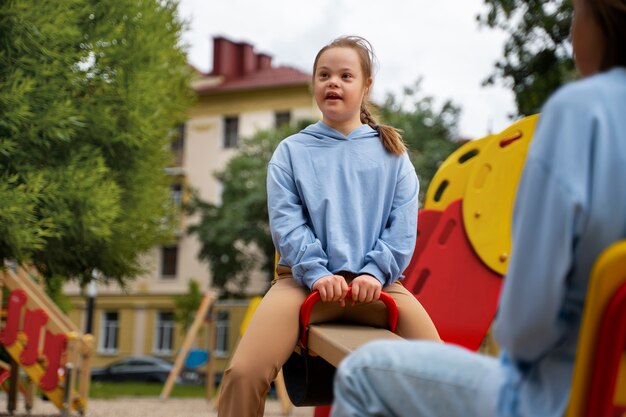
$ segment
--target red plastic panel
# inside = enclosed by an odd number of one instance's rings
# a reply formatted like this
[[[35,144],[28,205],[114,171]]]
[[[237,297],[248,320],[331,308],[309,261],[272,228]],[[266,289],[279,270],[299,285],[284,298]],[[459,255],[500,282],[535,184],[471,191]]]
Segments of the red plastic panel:
[[[6,327],[0,333],[0,342],[2,345],[9,346],[14,344],[17,338],[22,310],[27,301],[26,293],[20,289],[14,289],[10,294],[7,305]]]
[[[423,251],[427,246],[429,239],[439,220],[442,212],[437,210],[423,209],[418,212],[418,223],[416,245],[410,262],[404,273],[405,278],[402,281],[403,285],[410,291],[415,286],[417,277],[415,273],[417,262]]]
[[[442,214],[436,227],[429,239],[428,244],[419,257],[415,270],[409,279],[416,284],[409,289],[422,304],[432,319],[444,341],[457,344],[477,351],[495,315],[502,281],[501,276],[492,271],[481,261],[472,248],[463,226],[462,201],[458,200],[451,203]]]
[[[47,360],[46,370],[40,381],[41,388],[47,391],[51,391],[57,387],[59,380],[59,369],[61,365],[61,358],[67,347],[67,338],[65,334],[54,334],[47,330],[46,331],[43,354]]]
[[[331,412],[332,408],[331,406],[316,406],[314,410],[314,417],[329,417]]]
[[[39,348],[41,332],[43,327],[48,322],[48,315],[42,309],[32,310],[27,309],[25,315],[23,327],[23,331],[26,336],[26,345],[20,356],[20,360],[23,365],[32,365],[37,361],[39,354]]]
[[[622,284],[613,296],[603,316],[593,363],[586,410],[586,416],[591,417],[615,415],[615,406],[613,402],[618,372],[622,355],[626,346],[626,284]]]

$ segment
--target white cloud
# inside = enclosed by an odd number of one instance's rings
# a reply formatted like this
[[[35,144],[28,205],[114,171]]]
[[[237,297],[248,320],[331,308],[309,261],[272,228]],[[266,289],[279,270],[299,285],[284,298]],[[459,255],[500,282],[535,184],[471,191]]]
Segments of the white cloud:
[[[275,63],[293,66],[305,71],[311,71],[312,62],[318,50],[335,37],[346,34],[357,34],[366,38],[373,44],[379,61],[379,70],[376,75],[374,94],[375,98],[383,98],[386,92],[398,93],[422,76],[423,93],[435,97],[438,103],[450,99],[463,108],[459,133],[469,137],[480,137],[485,135],[490,127],[495,133],[511,123],[507,116],[515,109],[512,92],[500,87],[482,87],[481,82],[492,73],[494,62],[500,58],[505,35],[501,32],[479,27],[474,17],[484,9],[483,0],[398,0],[385,2],[378,0],[319,0],[315,3],[290,0],[181,0],[180,14],[190,22],[190,30],[183,38],[190,45],[189,59],[192,64],[205,71],[210,70],[212,55],[212,36],[222,35],[237,41],[248,41],[258,50],[273,55]]]

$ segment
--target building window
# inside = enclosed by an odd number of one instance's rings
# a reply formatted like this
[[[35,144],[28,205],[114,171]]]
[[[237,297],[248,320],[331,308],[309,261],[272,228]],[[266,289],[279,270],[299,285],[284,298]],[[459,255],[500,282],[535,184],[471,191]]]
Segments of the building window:
[[[229,319],[229,313],[226,311],[220,311],[217,313],[216,332],[216,348],[215,353],[217,357],[227,357],[229,353],[228,350],[228,341]]]
[[[173,202],[178,209],[182,206],[182,185],[179,183],[175,183],[171,185],[170,190],[170,196]]]
[[[174,323],[174,315],[172,312],[164,311],[159,311],[157,315],[155,336],[154,351],[157,354],[168,355],[172,353],[173,349]]]
[[[110,354],[115,354],[118,350],[118,340],[119,322],[118,311],[104,311],[102,317],[100,333],[101,337],[99,337],[100,343],[99,349],[101,353]]]
[[[180,124],[174,133],[174,137],[171,144],[171,150],[174,156],[174,163],[175,167],[180,167],[183,165],[183,161],[185,138],[185,124]]]
[[[275,115],[275,128],[279,128],[290,123],[291,119],[291,115],[290,111],[283,111],[281,112],[276,112]]]
[[[223,144],[224,148],[235,148],[238,146],[239,124],[239,118],[236,116],[227,116],[224,120],[224,142]]]
[[[178,252],[178,248],[177,244],[172,246],[166,246],[162,247],[161,253],[162,257],[161,262],[161,274],[162,278],[175,278],[177,271]]]

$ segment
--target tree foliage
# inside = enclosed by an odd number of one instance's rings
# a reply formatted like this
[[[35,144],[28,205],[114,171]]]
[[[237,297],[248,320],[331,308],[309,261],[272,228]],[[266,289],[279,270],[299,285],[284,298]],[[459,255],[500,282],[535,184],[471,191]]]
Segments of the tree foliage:
[[[175,1],[145,0],[65,0],[61,2],[38,2],[23,0],[1,1],[0,12],[0,183],[0,260],[13,259],[34,264],[49,281],[57,279],[78,279],[83,283],[91,279],[94,268],[121,282],[141,271],[138,255],[171,236],[176,225],[174,207],[169,201],[169,180],[163,171],[172,158],[169,149],[172,129],[183,120],[191,95],[188,89],[189,73],[180,39],[183,24],[177,19]]]
[[[569,39],[569,30],[573,9],[571,0],[551,0],[547,1],[531,0],[484,0],[488,10],[477,18],[481,24],[505,31],[509,36],[504,47],[502,59],[496,63],[494,73],[486,80],[486,84],[492,84],[501,79],[514,93],[519,115],[528,115],[539,112],[542,105],[550,94],[565,82],[575,77],[574,65],[571,56],[571,47]]]
[[[287,126],[278,130],[260,131],[250,138],[244,138],[241,142],[238,154],[230,160],[225,170],[215,174],[223,187],[222,200],[221,204],[213,204],[203,201],[196,196],[190,206],[191,211],[200,212],[200,221],[189,228],[189,232],[197,234],[201,244],[199,258],[210,264],[214,286],[222,289],[225,295],[240,295],[249,281],[248,276],[253,269],[259,267],[269,276],[273,275],[274,249],[269,230],[266,187],[267,165],[275,149],[282,139],[301,129]]]
[[[409,151],[409,155],[416,169],[420,182],[420,199],[423,200],[431,180],[440,165],[457,146],[457,127],[460,114],[460,108],[450,101],[446,101],[437,109],[434,97],[422,95],[420,79],[412,86],[406,87],[400,97],[389,95],[380,110],[380,115],[385,122],[401,130]]]
[[[181,329],[183,333],[186,333],[192,324],[202,301],[203,295],[200,289],[200,286],[197,280],[192,279],[188,281],[188,290],[186,294],[176,296],[174,300],[175,308],[175,320],[181,324]]]
[[[189,228],[189,232],[197,234],[201,244],[199,258],[210,263],[214,286],[222,289],[225,295],[235,295],[242,292],[248,281],[247,277],[253,269],[260,267],[268,278],[273,276],[274,258],[274,249],[270,234],[268,220],[266,185],[267,165],[276,147],[282,139],[304,127],[300,126],[296,129],[287,127],[277,131],[262,131],[250,138],[243,139],[238,155],[231,159],[224,171],[216,174],[223,186],[223,199],[220,205],[210,204],[196,197],[189,209],[200,214],[198,223]],[[454,135],[460,109],[448,102],[436,110],[432,98],[419,95],[419,84],[405,90],[405,94],[399,99],[390,96],[379,111],[386,123],[404,130],[404,137],[410,149],[410,154],[422,183],[422,195],[438,166],[457,145],[450,141]]]

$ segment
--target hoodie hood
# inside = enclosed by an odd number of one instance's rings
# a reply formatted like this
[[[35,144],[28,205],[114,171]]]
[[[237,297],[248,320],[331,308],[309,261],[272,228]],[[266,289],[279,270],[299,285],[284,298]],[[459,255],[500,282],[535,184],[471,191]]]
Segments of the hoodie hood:
[[[366,124],[362,125],[355,129],[346,136],[340,132],[321,121],[308,126],[300,132],[309,135],[319,139],[351,140],[370,138],[378,137],[378,132]]]

